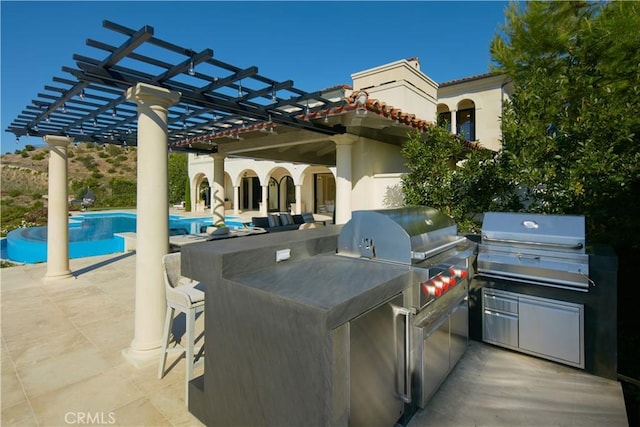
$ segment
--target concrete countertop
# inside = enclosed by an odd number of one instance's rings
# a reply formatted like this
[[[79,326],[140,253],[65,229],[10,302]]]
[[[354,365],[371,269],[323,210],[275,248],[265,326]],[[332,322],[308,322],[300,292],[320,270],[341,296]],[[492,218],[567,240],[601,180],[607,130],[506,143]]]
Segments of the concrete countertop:
[[[325,312],[328,330],[336,327],[401,292],[409,285],[413,274],[409,266],[396,265],[340,256],[330,253],[298,261],[283,261],[267,268],[226,277],[228,281],[269,293],[276,297],[288,300],[292,303],[304,305],[310,309]]]

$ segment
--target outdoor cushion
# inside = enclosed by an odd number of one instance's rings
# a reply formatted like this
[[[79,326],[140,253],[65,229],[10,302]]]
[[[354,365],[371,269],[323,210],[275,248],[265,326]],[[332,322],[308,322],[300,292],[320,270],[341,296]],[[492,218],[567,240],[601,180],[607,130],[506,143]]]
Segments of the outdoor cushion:
[[[280,217],[281,225],[285,226],[286,225],[290,225],[294,224],[294,221],[292,215],[288,213],[281,213],[279,217]]]
[[[305,223],[314,222],[315,222],[315,219],[312,213],[308,212],[304,213],[302,213],[302,217],[303,217]]]
[[[269,227],[269,222],[267,217],[252,217],[252,222],[254,227],[267,228]]]
[[[269,227],[277,227],[281,225],[279,216],[271,214],[269,216],[268,214],[268,219]]]
[[[303,219],[302,215],[296,215],[298,214],[292,216],[292,217],[294,221],[294,225],[295,224],[299,225],[304,223],[304,219]]]

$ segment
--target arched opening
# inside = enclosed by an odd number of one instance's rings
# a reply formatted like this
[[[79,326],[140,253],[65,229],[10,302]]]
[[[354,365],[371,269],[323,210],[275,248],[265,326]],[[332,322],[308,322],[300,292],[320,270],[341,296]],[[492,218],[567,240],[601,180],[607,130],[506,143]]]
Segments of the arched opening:
[[[334,175],[330,172],[326,173],[315,173],[314,188],[315,201],[314,212],[319,213],[328,213],[333,214],[335,209],[336,191],[336,184]]]
[[[239,208],[240,210],[249,211],[258,209],[261,199],[260,180],[253,171],[247,171],[243,173],[240,186],[240,193]]]
[[[437,124],[442,127],[446,128],[447,130],[451,132],[452,126],[452,114],[447,104],[437,104]]]
[[[204,209],[209,209],[211,206],[211,188],[207,179],[205,178],[198,184],[198,203],[202,205]]]
[[[199,173],[193,178],[192,185],[191,195],[192,199],[192,212],[203,212],[210,207],[211,198],[211,194],[210,185],[206,175]]]
[[[458,109],[456,115],[456,133],[462,137],[470,141],[476,141],[475,124],[475,104],[472,100],[465,99],[458,104]]]
[[[279,209],[279,197],[278,199],[279,193],[279,188],[278,181],[273,177],[269,178],[268,190],[267,195],[268,195],[267,200],[267,209],[269,212],[278,211]]]
[[[273,212],[284,212],[288,211],[290,206],[295,200],[295,187],[292,176],[284,175],[279,180],[274,177],[269,178],[268,193],[268,211]]]

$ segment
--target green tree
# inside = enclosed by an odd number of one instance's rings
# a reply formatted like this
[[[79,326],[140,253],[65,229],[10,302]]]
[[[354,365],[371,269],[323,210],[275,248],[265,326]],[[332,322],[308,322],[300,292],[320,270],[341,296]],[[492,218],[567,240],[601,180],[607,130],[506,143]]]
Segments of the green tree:
[[[188,161],[187,154],[181,153],[170,153],[168,160],[168,197],[171,204],[183,201],[185,193],[184,184],[185,180],[188,180]]]
[[[402,186],[406,204],[412,205],[423,205],[433,207],[451,216],[464,231],[478,231],[478,223],[474,218],[476,214],[504,205],[513,205],[512,198],[500,199],[493,195],[503,193],[508,184],[499,174],[498,166],[492,152],[470,143],[458,136],[452,134],[442,126],[431,126],[424,132],[413,132],[408,135],[408,139],[402,149],[402,154],[406,161],[408,172],[402,179]]]
[[[502,116],[503,150],[499,159],[501,174],[512,177],[513,190],[517,185],[526,190],[523,209],[539,212],[586,215],[589,240],[620,244],[637,232],[637,219],[640,214],[640,122],[636,114],[640,105],[640,30],[640,2],[527,2],[523,4],[511,4],[506,11],[506,24],[490,46],[497,71],[508,74],[513,81],[514,92],[506,106]]]

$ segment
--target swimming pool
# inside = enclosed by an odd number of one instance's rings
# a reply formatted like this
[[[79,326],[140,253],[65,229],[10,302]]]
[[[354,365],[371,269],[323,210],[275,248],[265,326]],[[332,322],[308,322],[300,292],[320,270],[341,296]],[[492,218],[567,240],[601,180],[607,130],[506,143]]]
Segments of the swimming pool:
[[[125,250],[125,238],[118,233],[136,232],[136,214],[125,212],[110,212],[108,213],[90,213],[79,215],[75,215],[69,218],[69,258],[78,258],[122,252]],[[36,227],[20,228],[9,232],[6,239],[6,252],[3,257],[11,261],[33,264],[47,261],[47,226]],[[212,224],[212,217],[184,217],[170,214],[169,219],[170,234],[193,234],[201,232],[201,228]],[[238,217],[225,217],[225,224],[231,228],[238,228],[244,226]]]

